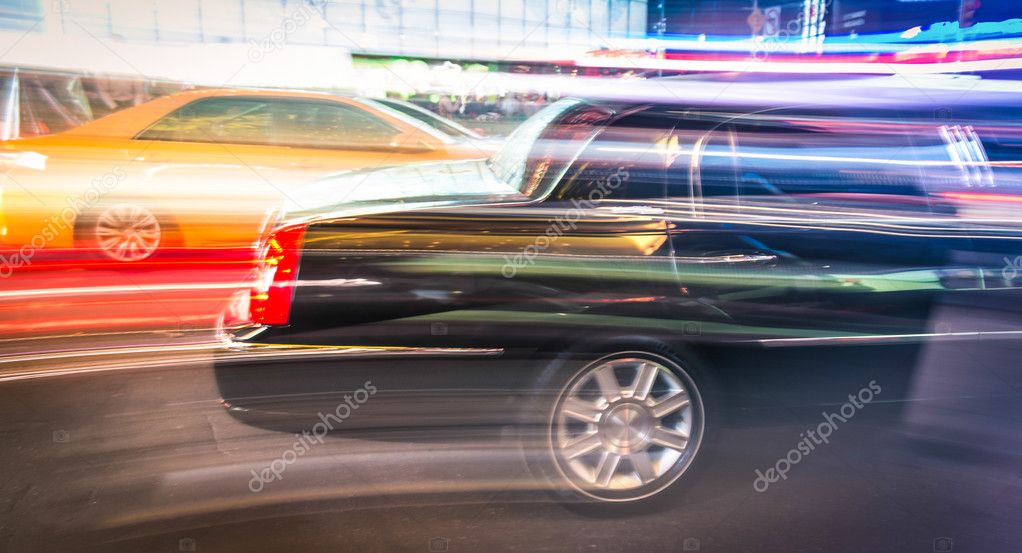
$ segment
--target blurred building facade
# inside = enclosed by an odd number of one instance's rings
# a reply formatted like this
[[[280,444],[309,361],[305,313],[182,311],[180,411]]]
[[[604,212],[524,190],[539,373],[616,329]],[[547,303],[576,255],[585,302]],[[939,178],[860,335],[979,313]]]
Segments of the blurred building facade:
[[[0,0],[0,30],[46,32],[134,42],[262,43],[344,47],[356,55],[395,55],[434,58],[506,60],[570,59],[572,53],[606,47],[611,39],[646,37],[648,0]]]

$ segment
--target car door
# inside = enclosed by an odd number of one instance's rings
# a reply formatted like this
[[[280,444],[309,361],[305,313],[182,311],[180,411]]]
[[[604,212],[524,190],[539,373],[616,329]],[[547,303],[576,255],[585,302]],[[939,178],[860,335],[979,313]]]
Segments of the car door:
[[[712,303],[746,326],[807,335],[860,333],[909,334],[924,331],[950,244],[925,211],[914,211],[890,199],[891,182],[910,190],[917,168],[910,163],[890,163],[896,149],[889,134],[863,136],[812,124],[796,126],[763,117],[751,116],[726,120],[711,131],[690,135],[690,153],[675,160],[668,172],[670,201],[693,206],[689,213],[675,212],[669,232],[680,284],[688,292]],[[855,189],[864,190],[852,203],[828,200],[831,193]]]
[[[640,253],[626,260],[616,259],[610,261],[621,273],[631,275],[630,286],[620,286],[610,281],[603,291],[605,295],[601,305],[591,311],[616,316],[626,314],[633,317],[629,322],[630,330],[643,335],[671,335],[693,334],[694,321],[716,318],[717,314],[680,293],[669,237],[670,218],[677,207],[666,199],[668,182],[665,168],[680,154],[678,142],[670,140],[677,126],[677,116],[640,107],[613,120],[585,144],[542,205],[568,211],[586,211],[598,217],[643,220],[655,233],[643,234],[635,232],[623,236]],[[629,293],[641,289],[641,294]]]
[[[303,256],[301,272],[303,281],[295,296],[293,331],[305,333],[312,338],[328,328],[356,339],[387,337],[386,343],[413,344],[483,342],[493,344],[520,341],[527,343],[541,328],[574,328],[595,322],[585,316],[612,298],[651,297],[655,283],[648,277],[656,263],[667,261],[662,220],[639,215],[614,215],[596,209],[514,206],[473,207],[355,217],[313,225],[307,232],[306,243],[311,250]]]

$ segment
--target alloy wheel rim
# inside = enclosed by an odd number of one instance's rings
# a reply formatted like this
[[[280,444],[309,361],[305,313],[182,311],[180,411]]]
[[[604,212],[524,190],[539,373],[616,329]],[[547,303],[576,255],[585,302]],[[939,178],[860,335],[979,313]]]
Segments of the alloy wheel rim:
[[[154,214],[147,209],[136,205],[123,204],[110,207],[101,213],[95,225],[97,244],[101,251],[110,258],[121,261],[139,261],[151,256],[159,246],[162,234],[159,222]]]
[[[579,372],[562,393],[551,417],[550,442],[559,472],[575,488],[588,496],[607,501],[631,501],[652,495],[667,487],[686,471],[698,449],[702,437],[703,415],[701,399],[693,383],[679,368],[677,372],[670,369],[666,360],[659,361],[644,355],[640,357],[627,356],[598,360]]]

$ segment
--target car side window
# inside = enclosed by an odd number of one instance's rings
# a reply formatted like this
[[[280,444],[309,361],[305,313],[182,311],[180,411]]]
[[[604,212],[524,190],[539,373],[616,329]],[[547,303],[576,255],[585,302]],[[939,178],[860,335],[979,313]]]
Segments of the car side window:
[[[399,139],[401,131],[382,120],[360,109],[332,102],[281,102],[273,108],[274,116],[273,128],[278,145],[319,148],[382,148],[415,147],[417,143],[402,144]]]
[[[664,169],[665,193],[668,198],[687,201],[706,196],[732,196],[736,194],[736,185],[733,132],[729,126],[721,124],[716,116],[708,116],[695,112],[674,113],[676,125],[657,147]]]
[[[851,123],[830,125],[825,120],[790,123],[752,121],[736,125],[736,153],[741,196],[843,193],[919,196],[924,194],[922,166],[917,163],[923,150],[915,145],[911,135],[898,126],[875,129],[863,127],[857,128]]]
[[[356,149],[401,147],[396,139],[401,132],[386,122],[356,108],[331,102],[282,100],[255,98],[211,98],[190,103],[160,120],[136,138],[144,140],[153,140],[323,148]]]
[[[195,101],[182,107],[161,119],[137,136],[136,139],[149,140],[191,142],[211,142],[235,144],[273,144],[272,120],[273,116],[268,101],[254,98],[212,98]]]
[[[735,198],[739,197],[738,182],[738,164],[735,154],[735,137],[730,128],[725,126],[705,134],[696,140],[693,146],[692,159],[689,166],[688,178],[695,183],[694,189],[696,197],[713,198]],[[683,191],[678,191],[674,196],[681,196]]]
[[[642,112],[620,119],[604,130],[582,151],[551,196],[550,200],[614,199],[625,200],[664,199],[664,146],[673,124],[669,119],[648,115]]]
[[[940,153],[940,149],[920,144],[921,137],[909,134],[896,125],[880,129],[855,127],[850,122],[830,125],[827,119],[799,119],[798,114],[788,114],[790,121],[780,121],[780,111],[767,114],[755,114],[729,120],[704,131],[682,122],[672,134],[672,143],[676,140],[684,153],[676,157],[666,171],[667,195],[672,198],[714,199],[740,201],[757,197],[837,193],[868,194],[925,195],[923,176],[918,161]],[[928,178],[943,177],[942,172],[929,170]]]

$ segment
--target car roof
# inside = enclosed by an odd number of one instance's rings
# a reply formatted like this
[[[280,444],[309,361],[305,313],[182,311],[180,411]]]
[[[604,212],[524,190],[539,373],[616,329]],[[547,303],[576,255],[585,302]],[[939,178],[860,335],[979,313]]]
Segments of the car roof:
[[[207,89],[198,89],[182,91],[169,95],[192,98],[211,97],[249,97],[253,96],[307,98],[317,99],[328,98],[350,98],[350,95],[339,94],[322,91],[278,89],[252,88],[211,88]]]

